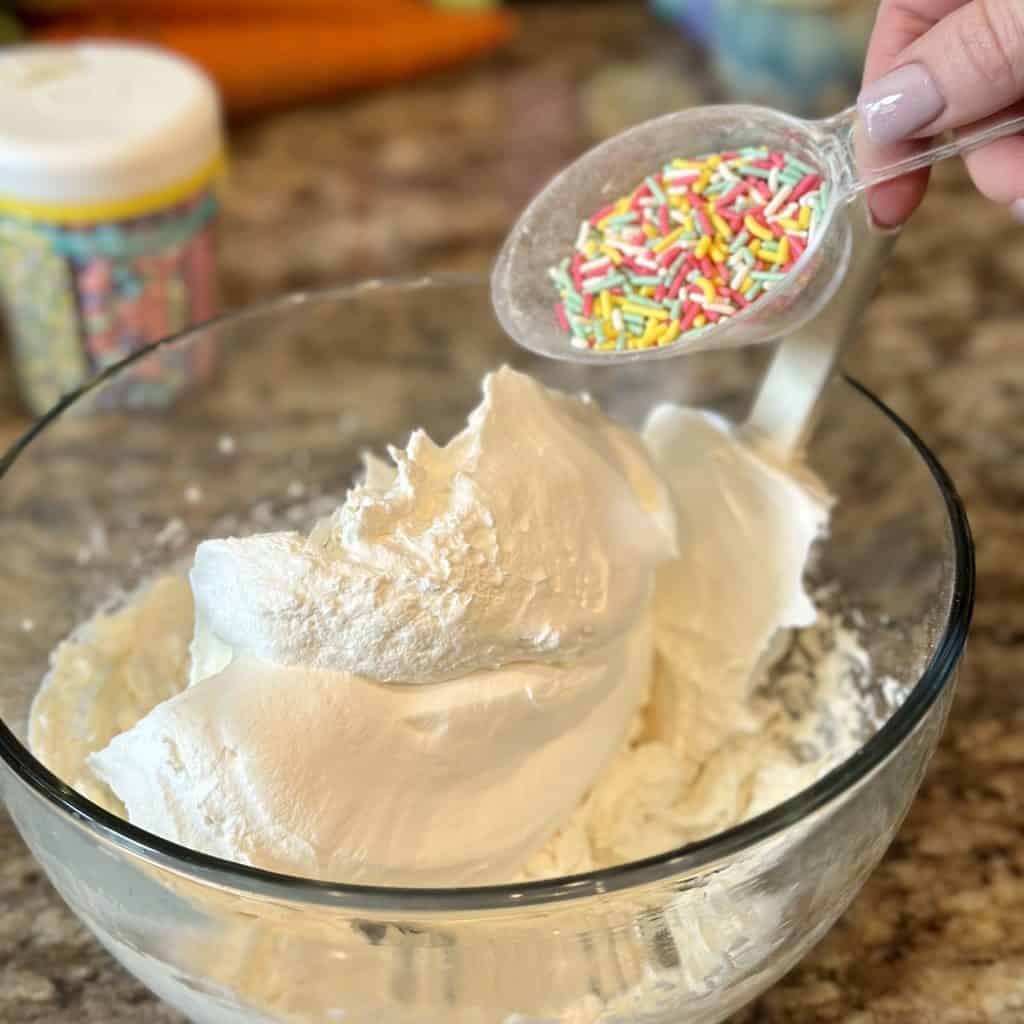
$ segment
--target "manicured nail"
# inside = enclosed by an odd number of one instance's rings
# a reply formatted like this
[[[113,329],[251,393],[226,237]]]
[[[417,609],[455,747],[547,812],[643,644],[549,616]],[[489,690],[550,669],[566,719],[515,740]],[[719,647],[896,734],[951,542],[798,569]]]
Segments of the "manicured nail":
[[[1020,198],[1011,203],[1010,208],[1011,216],[1019,222],[1024,223],[1024,198]]]
[[[945,102],[932,76],[923,64],[912,63],[891,71],[862,90],[858,99],[858,108],[871,140],[880,144],[891,144],[908,138],[934,120],[944,110]]]

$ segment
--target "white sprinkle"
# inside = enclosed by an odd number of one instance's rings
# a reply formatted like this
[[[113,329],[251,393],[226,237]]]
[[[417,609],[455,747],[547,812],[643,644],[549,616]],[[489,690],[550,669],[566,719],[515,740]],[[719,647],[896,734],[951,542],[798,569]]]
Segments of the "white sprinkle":
[[[657,270],[658,266],[656,262],[646,257],[638,256],[635,261],[640,266],[646,269]]]
[[[617,332],[622,332],[624,325],[623,316],[621,310],[617,307],[612,308],[612,324]]]
[[[733,315],[736,311],[735,307],[722,303],[713,302],[705,305],[706,310],[715,312],[727,317]]]
[[[774,195],[772,199],[765,208],[764,212],[766,217],[770,217],[775,216],[780,207],[788,198],[792,191],[792,187],[786,186]]]
[[[610,265],[611,261],[607,256],[602,256],[583,263],[580,268],[582,273],[588,273],[595,270],[601,269]]]
[[[578,349],[585,349],[589,348],[588,342],[574,335],[570,340],[571,346]]]
[[[747,274],[747,269],[745,265],[741,265],[730,282],[730,289],[735,290],[739,290],[740,286],[744,280]]]
[[[671,220],[678,224],[685,224],[685,217],[681,211],[673,209],[669,214]]]
[[[770,173],[768,183],[770,191],[774,194],[778,191],[780,169],[778,167],[774,167]]]
[[[575,245],[575,249],[582,251],[585,245],[588,240],[591,226],[587,219],[581,222]]]

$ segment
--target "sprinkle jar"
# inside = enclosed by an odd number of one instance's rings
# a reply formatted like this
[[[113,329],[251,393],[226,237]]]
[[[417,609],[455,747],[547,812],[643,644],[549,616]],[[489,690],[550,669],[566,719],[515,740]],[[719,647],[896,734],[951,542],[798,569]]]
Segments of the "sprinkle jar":
[[[89,42],[75,45],[17,46],[0,53],[0,333],[6,334],[21,394],[32,412],[40,413],[98,371],[154,341],[212,317],[218,309],[215,231],[224,150],[219,99],[210,80],[190,63],[155,48]],[[145,359],[104,402],[130,406],[162,406],[213,372],[215,352],[208,346],[186,352],[170,349],[159,360]]]

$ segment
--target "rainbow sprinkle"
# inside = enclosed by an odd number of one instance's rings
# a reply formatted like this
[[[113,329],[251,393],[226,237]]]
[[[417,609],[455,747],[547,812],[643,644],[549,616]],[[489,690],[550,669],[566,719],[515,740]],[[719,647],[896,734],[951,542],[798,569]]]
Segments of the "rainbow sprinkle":
[[[581,223],[572,254],[548,271],[559,297],[554,313],[575,348],[599,351],[618,351],[665,346],[736,314],[773,288],[799,260],[825,214],[828,190],[817,170],[792,155],[761,146],[671,161],[629,193],[601,209]]]

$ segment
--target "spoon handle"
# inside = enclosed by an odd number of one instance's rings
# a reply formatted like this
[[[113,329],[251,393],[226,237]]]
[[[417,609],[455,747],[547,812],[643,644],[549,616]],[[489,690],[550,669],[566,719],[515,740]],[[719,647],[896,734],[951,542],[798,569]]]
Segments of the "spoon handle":
[[[988,121],[975,129],[955,135],[948,132],[928,140],[920,151],[896,160],[886,158],[893,148],[873,145],[860,127],[861,123],[856,107],[850,107],[836,115],[818,123],[826,149],[830,150],[836,164],[833,170],[837,175],[840,193],[849,200],[867,188],[929,166],[947,158],[968,153],[998,139],[1024,131],[1024,115],[1014,115]]]

